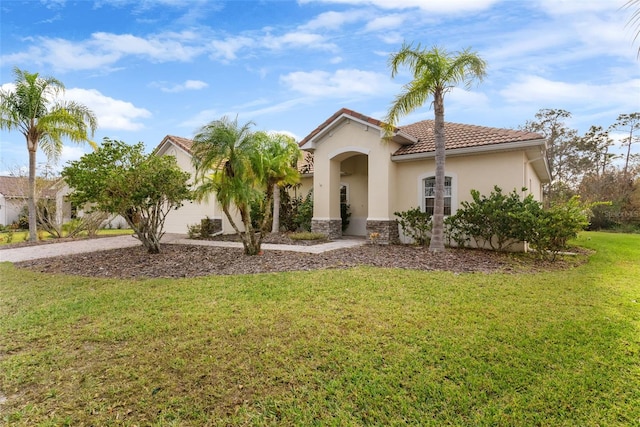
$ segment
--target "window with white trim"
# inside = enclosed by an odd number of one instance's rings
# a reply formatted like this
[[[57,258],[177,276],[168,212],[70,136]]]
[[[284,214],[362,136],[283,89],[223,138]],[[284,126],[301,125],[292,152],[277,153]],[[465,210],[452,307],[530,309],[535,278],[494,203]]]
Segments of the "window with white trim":
[[[434,213],[435,191],[435,176],[431,176],[423,179],[423,194],[424,200],[423,204],[425,212],[431,215]],[[446,175],[445,179],[444,200],[444,215],[447,216],[452,214],[452,177]]]

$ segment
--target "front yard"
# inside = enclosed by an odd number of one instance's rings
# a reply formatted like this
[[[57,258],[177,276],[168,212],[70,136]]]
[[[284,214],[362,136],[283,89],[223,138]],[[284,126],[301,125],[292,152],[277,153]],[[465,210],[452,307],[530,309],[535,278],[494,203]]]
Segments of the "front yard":
[[[585,265],[552,272],[466,273],[422,271],[367,267],[296,272],[169,279],[132,280],[43,274],[0,264],[0,421],[10,425],[161,425],[172,426],[231,425],[608,425],[640,425],[640,235],[584,233],[577,242],[596,251]]]

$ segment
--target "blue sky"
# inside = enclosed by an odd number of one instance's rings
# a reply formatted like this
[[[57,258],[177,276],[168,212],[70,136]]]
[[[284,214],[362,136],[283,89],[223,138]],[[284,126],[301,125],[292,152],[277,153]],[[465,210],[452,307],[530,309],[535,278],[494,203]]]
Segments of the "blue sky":
[[[223,116],[238,117],[239,122],[255,121],[257,130],[288,132],[299,141],[340,108],[345,107],[382,120],[395,95],[410,76],[403,71],[392,81],[387,63],[390,53],[397,51],[405,40],[427,47],[439,46],[453,52],[470,47],[488,62],[488,78],[468,90],[456,89],[445,97],[446,121],[509,128],[521,126],[543,108],[562,108],[574,114],[568,124],[583,134],[592,125],[609,126],[619,114],[640,111],[640,66],[632,28],[626,26],[632,11],[621,9],[626,0],[314,0],[285,1],[107,0],[83,1],[57,0],[3,0],[0,4],[0,86],[11,88],[13,66],[60,79],[67,87],[66,97],[86,104],[97,114],[99,125],[96,142],[106,136],[132,143],[142,141],[150,151],[168,134],[191,138],[199,127]],[[0,137],[0,174],[27,164],[26,144],[22,134],[1,132]],[[67,143],[59,164],[78,157],[89,148]],[[401,125],[433,117],[433,111],[427,105],[401,121]],[[47,160],[40,151],[38,162]]]

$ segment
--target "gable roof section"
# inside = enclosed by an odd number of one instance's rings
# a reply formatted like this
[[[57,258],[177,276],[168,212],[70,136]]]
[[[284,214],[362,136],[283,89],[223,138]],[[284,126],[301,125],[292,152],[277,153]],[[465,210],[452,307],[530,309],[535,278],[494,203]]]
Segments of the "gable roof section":
[[[520,147],[531,145],[544,145],[544,139],[541,135],[531,132],[515,130],[445,122],[446,146],[447,150],[473,149],[482,147],[500,149],[509,148],[503,144],[513,145],[514,142]],[[401,130],[417,138],[417,143],[400,147],[393,156],[401,156],[435,152],[434,120],[427,120],[401,127]]]
[[[316,141],[320,139],[325,134],[329,132],[345,119],[351,119],[366,125],[375,127],[381,131],[384,127],[385,123],[381,121],[346,108],[342,108],[335,113],[303,139],[299,143],[300,148],[304,150],[314,150]],[[414,143],[418,141],[415,138],[396,127],[392,139],[400,144]]]
[[[163,150],[168,144],[172,144],[190,154],[191,154],[191,150],[193,143],[193,141],[189,139],[177,136],[167,135],[163,139],[158,146],[154,149],[153,153],[157,153]]]

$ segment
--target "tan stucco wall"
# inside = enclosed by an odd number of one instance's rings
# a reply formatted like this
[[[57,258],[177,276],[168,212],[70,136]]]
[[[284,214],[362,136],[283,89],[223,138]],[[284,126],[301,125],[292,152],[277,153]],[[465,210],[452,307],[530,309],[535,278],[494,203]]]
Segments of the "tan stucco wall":
[[[182,207],[176,210],[172,210],[167,216],[164,229],[165,233],[171,233],[186,234],[190,225],[200,224],[201,220],[207,217],[214,219],[223,219],[224,214],[215,201],[215,196],[211,195],[208,200],[203,200],[202,202],[190,201],[186,201]],[[178,165],[181,169],[190,173],[192,177],[190,181],[192,184],[195,170],[192,164],[190,155],[184,151],[170,144],[166,150],[157,154],[171,155],[175,157]],[[230,233],[235,232],[228,223],[223,222],[223,228],[225,232]]]
[[[340,219],[339,193],[340,183],[349,185],[349,202],[351,206],[353,226],[356,230],[362,228],[367,219],[385,220],[393,217],[392,201],[394,190],[392,186],[395,181],[394,172],[397,166],[390,161],[391,155],[399,146],[392,142],[386,143],[381,141],[380,129],[353,120],[346,120],[316,141],[314,156],[314,220]]]
[[[452,187],[452,211],[455,212],[461,202],[471,200],[470,193],[472,189],[478,190],[481,194],[488,195],[493,189],[495,185],[499,186],[506,194],[515,189],[519,191],[525,184],[524,165],[527,160],[525,155],[521,150],[512,152],[494,153],[454,157],[450,156],[446,159],[445,174],[453,177]],[[395,204],[396,210],[401,211],[422,206],[422,179],[435,174],[435,163],[433,159],[398,163],[397,176],[398,182],[403,183],[397,187]],[[539,188],[539,180],[535,178],[537,182]]]

